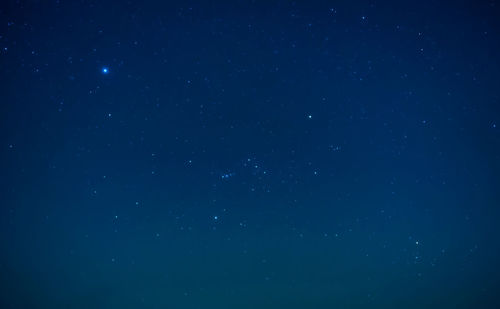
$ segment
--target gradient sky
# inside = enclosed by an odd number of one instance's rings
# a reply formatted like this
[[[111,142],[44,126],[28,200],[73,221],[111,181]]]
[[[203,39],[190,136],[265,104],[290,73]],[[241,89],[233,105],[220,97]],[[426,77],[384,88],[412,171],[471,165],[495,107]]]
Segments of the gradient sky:
[[[491,1],[26,1],[3,1],[0,6],[0,308],[165,308],[180,309],[213,308],[499,308],[500,269],[500,2]]]

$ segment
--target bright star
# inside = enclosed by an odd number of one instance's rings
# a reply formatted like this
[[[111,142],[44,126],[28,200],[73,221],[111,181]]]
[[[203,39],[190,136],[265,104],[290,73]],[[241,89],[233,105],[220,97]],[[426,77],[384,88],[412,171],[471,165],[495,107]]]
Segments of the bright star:
[[[107,67],[103,67],[101,70],[102,74],[108,74],[109,73],[109,69]]]

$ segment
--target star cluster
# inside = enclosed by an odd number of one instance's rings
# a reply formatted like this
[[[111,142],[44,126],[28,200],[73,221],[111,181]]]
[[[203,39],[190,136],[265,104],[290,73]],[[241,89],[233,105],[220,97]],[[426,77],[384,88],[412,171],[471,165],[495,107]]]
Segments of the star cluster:
[[[495,294],[500,283],[498,227],[500,195],[500,92],[500,10],[497,1],[452,2],[348,1],[331,3],[291,1],[144,1],[64,1],[42,2],[8,1],[0,6],[1,145],[0,268],[0,308],[494,308],[500,305]]]

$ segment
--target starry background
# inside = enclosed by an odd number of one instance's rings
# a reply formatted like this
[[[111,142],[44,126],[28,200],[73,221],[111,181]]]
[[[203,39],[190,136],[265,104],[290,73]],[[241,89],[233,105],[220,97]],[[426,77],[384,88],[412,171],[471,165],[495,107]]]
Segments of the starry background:
[[[500,173],[500,4],[495,1],[156,1],[2,1],[0,12],[1,167],[0,180],[0,306],[6,308],[498,308],[500,241]]]

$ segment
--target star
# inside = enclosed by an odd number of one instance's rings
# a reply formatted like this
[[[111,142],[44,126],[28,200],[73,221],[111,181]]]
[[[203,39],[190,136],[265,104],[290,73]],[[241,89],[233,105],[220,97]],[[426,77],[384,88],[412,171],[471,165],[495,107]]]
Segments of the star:
[[[108,67],[104,67],[101,69],[101,73],[106,75],[107,74],[109,73],[109,68]]]

